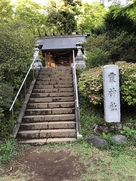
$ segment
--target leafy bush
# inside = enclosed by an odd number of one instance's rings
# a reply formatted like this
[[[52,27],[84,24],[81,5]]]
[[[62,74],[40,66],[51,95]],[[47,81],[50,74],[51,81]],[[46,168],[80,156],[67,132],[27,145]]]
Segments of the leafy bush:
[[[6,118],[10,116],[9,114],[5,115],[7,116],[5,119],[5,116],[1,116],[0,119],[0,131],[1,129],[0,133],[0,137],[1,139],[5,138],[9,138],[11,135],[12,134],[15,122],[14,120],[13,122],[11,118]]]
[[[0,103],[0,107],[3,108],[1,107],[5,108],[9,108],[9,107],[11,103],[13,92],[13,87],[12,87],[7,83],[0,83],[0,98],[1,96]]]
[[[136,104],[136,64],[134,63],[118,62],[118,64],[120,71],[120,84],[121,98],[122,104],[125,104],[135,106]]]
[[[136,43],[136,38],[135,34],[128,34],[128,33],[123,31],[116,34],[116,37],[112,38],[108,34],[104,34],[96,36],[92,36],[88,38],[86,43],[84,43],[84,46],[87,52],[86,55],[87,55],[87,59],[86,61],[88,69],[93,67],[108,64],[106,63],[117,62],[119,59],[120,61],[135,62],[136,60],[136,55],[135,51]]]
[[[109,49],[108,54],[109,52],[111,61],[115,62],[119,60],[121,61],[134,62],[135,64],[136,60],[136,55],[135,51],[136,43],[136,36],[135,36],[133,32],[133,34],[129,34],[126,32],[120,32],[122,33],[118,33],[117,35],[114,39],[110,40]]]
[[[9,162],[11,158],[15,157],[17,153],[17,145],[15,140],[13,139],[8,139],[10,140],[6,140],[5,143],[0,144],[0,164],[4,164]]]
[[[116,36],[116,34],[120,31],[126,31],[130,34],[132,33],[136,33],[136,20],[135,18],[136,2],[133,1],[133,3],[131,3],[127,6],[117,6],[119,5],[111,6],[109,9],[109,10],[105,16],[104,20],[105,30],[107,32],[111,35],[109,36]]]
[[[89,98],[90,101],[93,105],[102,104],[103,100],[103,96],[102,81],[102,67],[97,67],[93,68],[88,71],[83,72],[80,76],[79,79],[78,85],[79,87],[79,91],[80,95],[84,97],[85,98]]]
[[[87,68],[90,68],[102,65],[104,65],[109,62],[109,52],[107,51],[105,51],[99,48],[95,47],[92,51],[93,52],[87,52],[87,58],[86,65],[87,63]]]
[[[107,64],[110,60],[109,43],[109,39],[106,34],[102,34],[104,35],[95,36],[91,36],[88,38],[86,43],[84,43],[84,46],[87,52],[86,54],[87,58],[86,62],[87,64],[87,68],[90,68],[98,66]]]
[[[129,126],[124,126],[122,130],[119,132],[124,135],[128,138],[132,138],[136,133],[136,130],[134,130],[128,127]]]
[[[20,86],[23,80],[28,69],[28,67],[32,61],[33,52],[32,49],[33,48],[35,43],[35,39],[31,32],[30,32],[26,26],[26,24],[20,21],[15,20],[7,23],[0,24],[0,39],[1,37],[0,46],[0,55],[1,53],[0,60],[0,131],[0,136],[1,138],[6,137],[12,133],[13,125],[13,121],[11,121],[9,111],[10,105],[12,100]]]
[[[84,97],[84,98],[88,98],[92,105],[102,105],[103,103],[103,88],[102,71],[102,67],[96,67],[84,72],[80,75],[78,84],[79,86],[79,91],[80,95]],[[132,63],[122,62],[119,62],[115,63],[119,66],[120,74],[120,82],[121,100],[121,104],[124,105],[131,106],[129,105],[135,106],[136,104],[136,64]]]

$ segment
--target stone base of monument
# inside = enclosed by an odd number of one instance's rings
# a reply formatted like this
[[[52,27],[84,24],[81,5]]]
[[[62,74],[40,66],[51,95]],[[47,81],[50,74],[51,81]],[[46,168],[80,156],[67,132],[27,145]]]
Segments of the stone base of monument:
[[[101,125],[97,124],[94,124],[92,128],[93,128],[94,133],[117,133],[122,130],[124,126],[127,126],[132,129],[136,130],[136,123],[112,123],[114,124],[111,123],[109,124],[105,124]]]

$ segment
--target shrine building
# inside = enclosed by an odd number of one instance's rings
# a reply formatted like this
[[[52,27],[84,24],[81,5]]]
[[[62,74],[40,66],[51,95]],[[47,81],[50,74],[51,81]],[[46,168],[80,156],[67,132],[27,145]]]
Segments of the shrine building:
[[[70,66],[73,61],[73,52],[75,57],[77,56],[78,49],[79,45],[83,54],[84,54],[84,51],[82,45],[86,40],[87,36],[89,36],[89,34],[73,34],[71,35],[51,36],[49,36],[39,37],[36,43],[41,47],[41,49],[43,57],[45,57],[45,66],[49,67],[64,66]]]

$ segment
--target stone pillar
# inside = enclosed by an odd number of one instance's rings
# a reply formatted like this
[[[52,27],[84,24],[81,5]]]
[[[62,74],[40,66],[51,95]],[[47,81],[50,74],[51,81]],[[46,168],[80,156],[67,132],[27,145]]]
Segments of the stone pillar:
[[[85,56],[83,54],[81,50],[82,48],[81,42],[79,42],[75,45],[77,46],[77,51],[78,49],[77,55],[75,59],[75,62],[76,68],[82,69],[86,68],[85,60]]]
[[[35,57],[35,59],[39,59],[39,46],[40,45],[36,44],[34,50],[33,60]]]
[[[103,81],[104,99],[104,111],[105,121],[108,122],[120,122],[120,98],[119,81],[119,70],[117,65],[107,65],[103,67]]]

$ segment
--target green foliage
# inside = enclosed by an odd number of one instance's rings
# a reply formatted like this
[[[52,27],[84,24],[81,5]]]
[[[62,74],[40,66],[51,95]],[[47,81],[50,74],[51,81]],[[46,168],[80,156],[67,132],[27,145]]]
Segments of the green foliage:
[[[122,106],[121,110],[122,114],[122,118],[123,122],[136,123],[136,117],[135,110],[135,106],[128,106],[130,107],[126,106]],[[126,111],[127,109],[127,113]]]
[[[0,125],[3,117],[4,117],[4,115],[3,111],[4,111],[0,106]],[[1,98],[0,100],[1,102]]]
[[[124,126],[122,130],[119,132],[128,138],[132,138],[135,134],[136,136],[136,130],[134,130],[128,127],[129,126]]]
[[[79,16],[78,17],[78,28],[80,31],[81,32],[86,32],[95,31],[95,29],[97,29],[102,26],[104,15],[106,14],[106,10],[104,6],[101,3],[95,2],[90,4],[86,3],[83,3],[81,12]]]
[[[124,152],[125,148],[126,145],[120,144],[121,145],[117,144],[113,144],[115,145],[110,145],[111,155],[113,157],[118,157]]]
[[[105,32],[109,31],[108,32],[111,37],[115,37],[116,36],[118,32],[125,31],[129,33],[129,34],[134,33],[136,33],[136,21],[134,17],[134,13],[136,9],[135,3],[134,2],[132,7],[132,5],[128,5],[127,7],[122,7],[117,5],[115,6],[110,7],[110,8],[106,15],[104,19],[105,31]]]
[[[105,148],[106,147],[102,148],[99,148],[103,150],[105,149],[110,151],[112,157],[118,157],[122,155],[128,155],[133,158],[135,158],[135,150],[134,152],[132,148],[134,148],[135,144],[135,143],[130,141],[129,139],[129,141],[124,143],[125,144],[118,144],[111,142],[111,140],[112,134],[108,133],[109,134],[102,133],[100,136],[101,138],[106,140],[109,144],[109,147]],[[127,136],[127,138],[132,138],[132,137],[134,134],[135,130],[133,130],[128,127],[124,127],[124,129],[119,132],[125,136]]]
[[[103,17],[104,17],[104,21],[101,20],[101,25],[91,30],[95,35],[96,36],[91,36],[86,40],[88,41],[84,44],[86,51],[87,49],[87,67],[89,68],[114,62],[119,61],[135,62],[136,60],[135,48],[136,46],[136,21],[135,17],[136,5],[135,0],[133,3],[125,7],[116,6],[112,6]],[[83,26],[85,22],[85,21],[80,25]],[[87,26],[89,26],[88,23]]]
[[[90,68],[95,67],[100,65],[104,65],[108,63],[109,61],[110,63],[110,54],[109,47],[110,41],[106,34],[102,34],[104,35],[95,36],[91,36],[88,38],[86,43],[84,43],[84,46],[87,52],[87,58],[86,62],[87,64],[87,68]]]
[[[10,118],[6,118],[9,116],[9,110],[8,110],[11,104],[13,93],[13,87],[11,87],[9,83],[0,83],[0,131],[1,129],[0,134],[0,138],[1,138],[5,137],[11,133],[11,130],[13,130],[13,123],[9,120],[8,119]]]
[[[10,86],[9,83],[0,83],[0,98],[1,96],[0,103],[0,107],[3,108],[9,108],[9,107],[11,103],[13,92],[13,87]]]
[[[81,133],[83,136],[85,138],[90,135],[93,134],[93,129],[92,129],[94,124],[97,123],[98,123],[98,121],[102,122],[103,120],[102,108],[101,111],[99,108],[100,107],[89,106],[89,99],[82,96],[82,94],[79,94],[79,98],[80,110],[80,119],[81,129]],[[99,109],[100,111],[99,110],[99,115],[97,111]]]
[[[60,3],[61,4],[57,3],[57,4],[53,1],[52,0],[46,8],[47,14],[47,22],[48,28],[46,29],[50,28],[50,30],[57,34],[58,32],[60,35],[60,32],[66,34],[69,32],[71,33],[76,30],[77,26],[77,22],[75,18],[75,14],[76,16],[79,12],[78,11],[78,7],[81,6],[80,3],[80,1],[69,1],[65,0]]]
[[[58,33],[60,32],[66,34],[66,33],[75,31],[76,29],[77,24],[74,16],[72,13],[60,10],[59,11],[57,10],[53,10],[51,13],[51,10],[48,14],[47,22],[48,24],[52,24],[53,28],[55,25],[57,29],[55,30],[55,27],[53,31],[55,31]]]
[[[136,89],[136,64],[134,63],[118,62],[118,64],[120,71],[120,86],[121,96],[121,100],[122,104],[127,104],[128,106],[132,105],[130,106],[135,106],[136,104],[136,93],[135,95]]]
[[[101,136],[101,138],[105,139],[106,141],[110,143],[111,135],[109,132],[108,134],[102,133]]]
[[[0,137],[2,138],[6,137],[12,133],[14,122],[11,121],[9,111],[10,106],[13,99],[13,97],[16,93],[22,82],[30,64],[32,60],[33,52],[32,50],[34,46],[35,40],[33,36],[30,32],[21,21],[18,22],[14,20],[14,21],[7,23],[0,24],[0,55],[1,53],[0,60],[0,112]]]
[[[89,70],[82,73],[79,78],[78,84],[79,88],[79,93],[83,96],[81,97],[88,98],[89,98],[89,100],[93,105],[102,104],[103,100],[103,96],[102,83],[102,67],[96,67],[94,68]]]
[[[4,164],[9,162],[11,159],[17,155],[17,144],[15,140],[13,139],[8,139],[10,140],[6,140],[5,142],[0,144],[0,164]]]
[[[11,114],[10,116],[9,111],[4,111],[6,110],[2,109],[3,113],[3,115],[1,115],[0,120],[0,128],[1,132],[0,133],[0,137],[1,139],[5,138],[9,138],[12,133],[14,128],[14,123],[16,122],[12,121],[11,117],[10,119]]]
[[[0,3],[0,23],[4,23],[12,19],[13,9],[11,8],[13,8],[11,4],[10,5],[10,0],[1,0]]]
[[[40,29],[42,34],[43,28],[45,32],[45,30],[46,16],[44,12],[43,14],[44,9],[40,4],[35,2],[31,0],[17,0],[15,4],[15,16],[14,14],[15,19],[20,20],[20,21],[25,23],[27,28],[28,28],[30,32],[31,30],[31,33],[35,35],[39,35],[39,34],[38,30]],[[45,33],[44,31],[43,33]]]
[[[26,29],[24,24],[20,24],[20,22],[16,22],[12,21],[14,22],[7,24],[9,25],[0,25],[0,35],[1,39],[0,44],[0,55],[1,53],[0,62],[0,72],[2,79],[2,81],[6,81],[10,83],[12,86],[17,87],[21,82],[25,72],[28,71],[24,68],[27,67],[29,65],[32,59],[33,51],[32,53],[32,48],[34,45],[34,39],[33,37],[27,29]],[[12,41],[12,45],[11,43]]]
[[[86,62],[87,68],[90,68],[98,66],[107,64],[109,61],[109,52],[107,51],[105,51],[99,48],[95,47],[91,52],[87,52],[87,58]]]
[[[89,68],[101,65],[104,65],[108,63],[119,61],[135,62],[136,60],[135,48],[136,44],[136,36],[133,34],[129,34],[126,32],[120,32],[122,33],[118,33],[115,38],[111,38],[107,33],[96,36],[91,36],[88,38],[86,43],[84,43],[84,46],[87,52],[87,67]]]
[[[66,12],[70,12],[75,15],[79,15],[80,13],[80,9],[82,5],[82,4],[81,0],[62,0],[62,4],[60,5],[60,9],[61,9]]]
[[[110,55],[111,56],[109,56],[112,62],[115,62],[119,60],[122,61],[132,62],[136,62],[135,45],[136,47],[136,36],[133,34],[135,33],[129,34],[126,32],[122,32],[117,34],[116,38],[110,40],[109,45],[109,51],[108,51]]]
[[[79,78],[79,84],[78,82],[79,87],[79,91],[81,95],[85,98],[89,98],[90,102],[94,105],[103,104],[103,90],[102,71],[102,67],[96,67],[82,73]],[[121,103],[122,105],[135,106],[136,104],[136,93],[135,95],[136,89],[136,80],[135,76],[136,68],[136,64],[132,63],[121,62],[117,62],[117,64],[119,67],[120,73],[120,77]]]
[[[84,137],[89,136],[92,132],[92,127],[96,120],[95,113],[92,111],[91,110],[89,114],[88,114],[82,109],[80,109],[80,118],[81,128],[81,132],[83,136]]]

